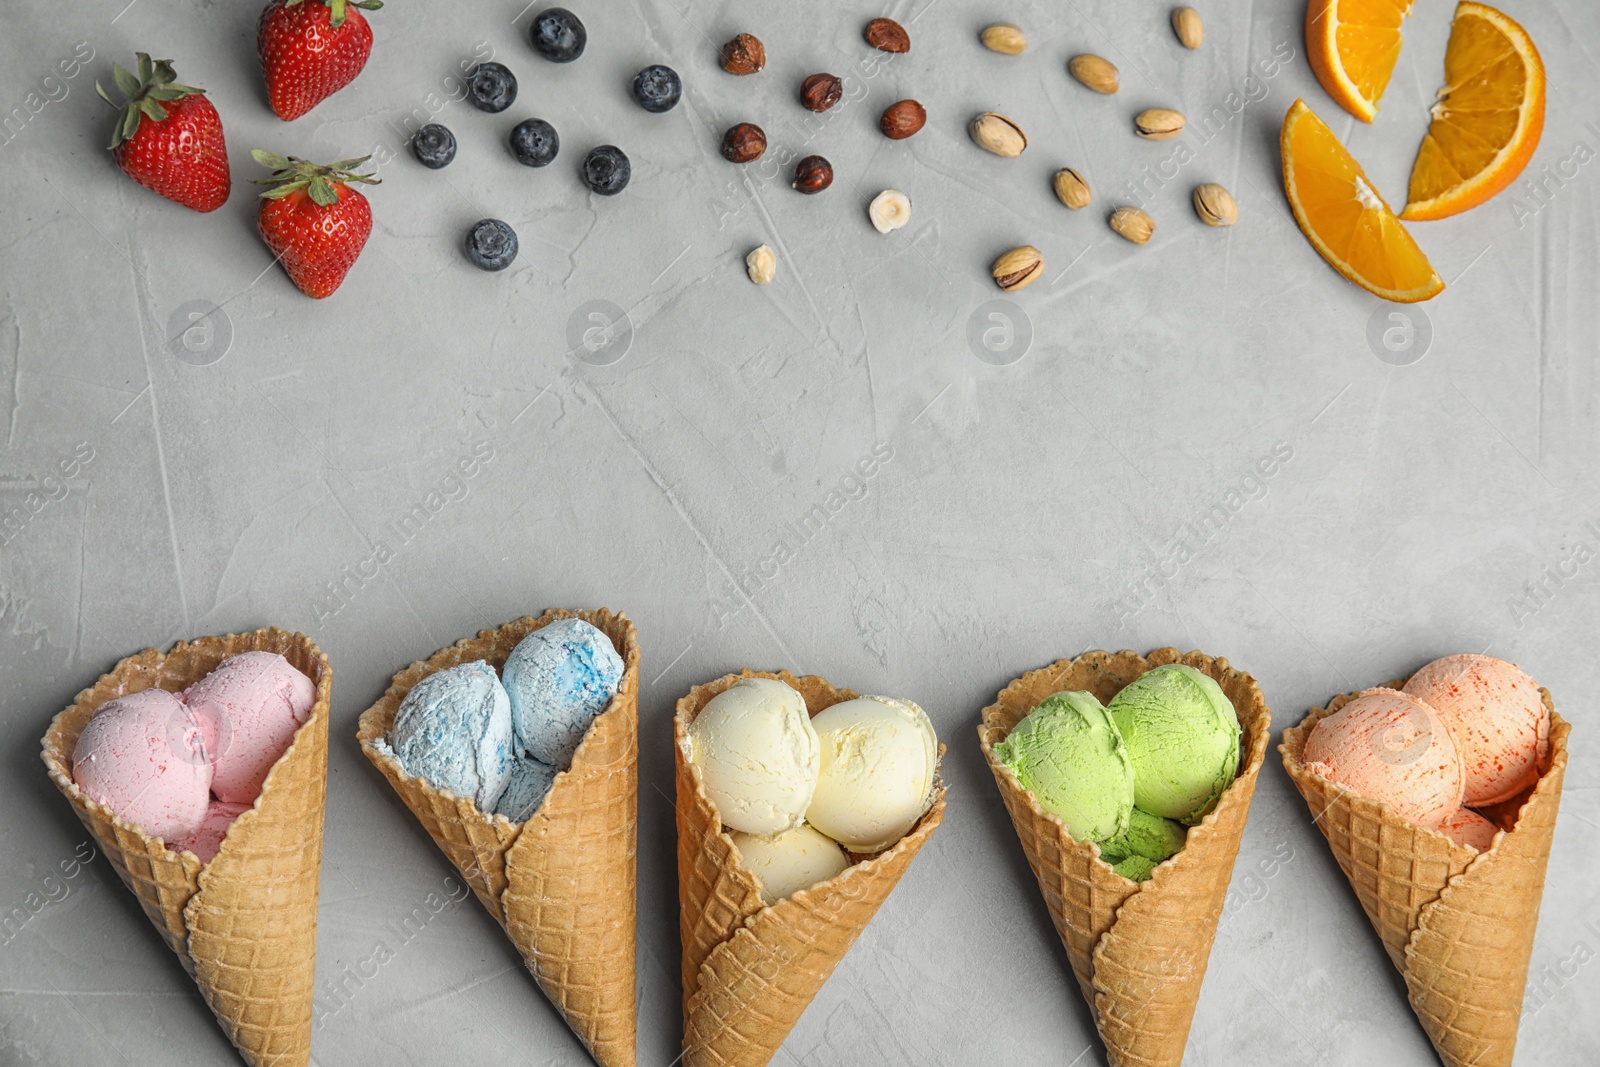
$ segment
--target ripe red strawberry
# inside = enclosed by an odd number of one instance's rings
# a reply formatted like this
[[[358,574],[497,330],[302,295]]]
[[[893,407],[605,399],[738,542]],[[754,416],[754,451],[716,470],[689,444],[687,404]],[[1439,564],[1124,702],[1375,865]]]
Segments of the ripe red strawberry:
[[[225,203],[232,185],[221,118],[202,90],[176,83],[171,60],[152,61],[147,53],[137,53],[138,76],[113,63],[114,82],[126,100],[118,106],[97,82],[96,89],[102,99],[121,112],[109,146],[120,169],[140,184],[166,198],[200,212],[210,212]]]
[[[274,171],[270,178],[254,180],[269,187],[263,194],[258,223],[263,240],[282,263],[294,284],[310,297],[321,299],[337,290],[364,247],[372,228],[372,214],[366,198],[347,183],[378,184],[379,180],[352,170],[371,157],[345,160],[325,166],[256,149],[251,156]]]
[[[382,6],[381,0],[271,0],[258,19],[257,44],[273,111],[283,120],[297,119],[327,97],[350,83],[362,70],[372,49],[373,32],[358,9],[375,10]]]

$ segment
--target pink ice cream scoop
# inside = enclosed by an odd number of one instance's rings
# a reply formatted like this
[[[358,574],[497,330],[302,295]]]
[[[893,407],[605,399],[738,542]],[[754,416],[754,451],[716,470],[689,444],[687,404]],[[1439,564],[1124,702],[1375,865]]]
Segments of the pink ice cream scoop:
[[[1499,828],[1482,816],[1467,808],[1461,808],[1447,817],[1438,829],[1456,844],[1472,848],[1480,852],[1488,851]]]
[[[271,767],[287,749],[297,728],[308,719],[317,694],[311,681],[279,654],[254,650],[224,659],[212,672],[183,692],[183,700],[199,715],[207,729],[208,751],[214,754],[214,774],[211,789],[219,800],[242,804],[253,804]]]
[[[85,726],[73,753],[73,776],[80,790],[125,820],[170,844],[198,829],[205,818],[213,776],[200,721],[178,697],[158,688],[123,696],[101,706]]]
[[[1425,665],[1405,684],[1404,691],[1433,707],[1455,735],[1466,772],[1465,803],[1477,805],[1506,800],[1537,780],[1542,762],[1548,757],[1550,718],[1536,683],[1513,664],[1483,655],[1464,654],[1445,657]]]
[[[1318,721],[1306,742],[1303,757],[1307,768],[1363,797],[1386,803],[1403,817],[1433,830],[1462,805],[1464,770],[1454,738],[1438,714],[1424,702],[1392,689],[1378,688],[1362,692],[1335,713]]]
[[[174,845],[174,849],[191,851],[204,863],[209,863],[219,852],[222,840],[237,817],[249,809],[252,805],[213,800],[209,805],[200,827]]]

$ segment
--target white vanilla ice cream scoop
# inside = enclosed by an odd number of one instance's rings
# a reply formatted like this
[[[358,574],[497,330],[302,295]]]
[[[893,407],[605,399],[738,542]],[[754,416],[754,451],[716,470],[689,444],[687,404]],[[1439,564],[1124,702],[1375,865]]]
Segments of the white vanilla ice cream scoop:
[[[878,852],[895,844],[931,806],[937,761],[937,737],[927,715],[914,703],[887,697],[867,695],[827,707],[811,720],[821,745],[821,771],[806,819],[819,830],[856,853]]]
[[[742,866],[756,876],[764,905],[770,906],[791,895],[841,873],[849,867],[849,861],[840,845],[807,824],[768,839],[754,835],[736,832],[730,835],[742,856]]]
[[[704,786],[727,829],[769,837],[801,827],[816,785],[819,771],[819,746],[803,696],[781,680],[745,677],[709,701],[688,727],[688,761],[700,769]]]

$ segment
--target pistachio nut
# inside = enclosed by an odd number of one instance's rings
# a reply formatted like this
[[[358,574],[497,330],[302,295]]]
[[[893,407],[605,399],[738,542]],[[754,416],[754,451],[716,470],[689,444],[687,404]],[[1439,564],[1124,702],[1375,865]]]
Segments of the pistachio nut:
[[[1153,235],[1155,225],[1150,215],[1140,209],[1125,206],[1117,209],[1110,217],[1109,224],[1112,230],[1131,242],[1138,244],[1148,243]]]
[[[1059,200],[1068,208],[1077,210],[1089,205],[1091,198],[1091,191],[1089,185],[1079,172],[1068,166],[1057,171],[1054,180],[1054,190]]]
[[[986,112],[975,117],[969,125],[969,135],[978,146],[992,153],[1005,157],[1017,157],[1024,151],[1027,145],[1026,137],[1016,123],[996,113]]]
[[[1117,92],[1120,85],[1118,68],[1110,61],[1094,54],[1081,54],[1072,58],[1068,65],[1069,73],[1077,80],[1089,89],[1102,94],[1112,94]]]
[[[1204,29],[1200,13],[1191,7],[1183,6],[1174,9],[1171,18],[1174,31],[1179,40],[1187,49],[1194,50],[1200,48],[1204,38]]]
[[[1042,253],[1032,245],[1024,245],[1006,252],[995,261],[992,267],[992,275],[1000,289],[1009,292],[1017,291],[1029,285],[1041,276],[1044,268]]]
[[[1019,55],[1025,51],[1027,42],[1022,30],[1015,25],[1005,24],[997,24],[986,27],[980,34],[980,40],[985,47],[993,51],[1008,55]]]
[[[1216,183],[1206,183],[1196,187],[1193,192],[1193,204],[1199,218],[1209,226],[1218,227],[1232,226],[1237,220],[1238,216],[1237,205],[1233,197],[1225,187]]]
[[[1183,131],[1185,124],[1185,117],[1176,110],[1164,108],[1152,108],[1141,112],[1135,119],[1135,131],[1141,137],[1152,140],[1166,140],[1177,136]]]

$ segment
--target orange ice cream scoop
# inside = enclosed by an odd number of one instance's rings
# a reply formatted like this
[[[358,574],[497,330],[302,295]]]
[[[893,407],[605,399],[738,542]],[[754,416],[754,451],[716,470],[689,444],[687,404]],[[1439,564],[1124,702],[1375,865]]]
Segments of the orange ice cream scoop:
[[[1550,718],[1536,683],[1513,664],[1483,655],[1466,654],[1443,657],[1424,666],[1406,684],[1403,691],[1427,703],[1439,714],[1456,738],[1466,772],[1465,803],[1473,805],[1489,804],[1510,798],[1538,779],[1541,763],[1548,757]]]
[[[1488,851],[1499,828],[1482,816],[1467,808],[1461,808],[1447,817],[1438,829],[1456,844],[1472,848],[1480,852]]]
[[[1307,768],[1365,798],[1384,802],[1406,819],[1435,830],[1462,805],[1464,782],[1463,764],[1453,736],[1434,708],[1404,693],[1378,687],[1357,695],[1337,712],[1318,721],[1305,744],[1303,759]]]

